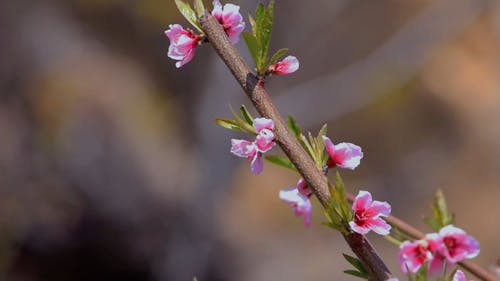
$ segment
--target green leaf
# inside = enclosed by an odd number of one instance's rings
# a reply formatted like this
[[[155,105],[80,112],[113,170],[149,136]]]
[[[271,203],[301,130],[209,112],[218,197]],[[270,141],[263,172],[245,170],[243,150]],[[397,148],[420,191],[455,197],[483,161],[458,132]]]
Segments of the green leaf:
[[[337,191],[332,186],[329,182],[328,185],[329,191],[332,196],[325,211],[326,216],[333,228],[334,228],[345,235],[346,235],[350,232],[347,228],[347,223],[342,217],[340,208],[337,200],[334,198]]]
[[[311,145],[305,136],[301,134],[299,137],[299,141],[302,145],[306,151],[313,160],[315,159],[314,156],[314,151]]]
[[[347,222],[351,221],[352,219],[352,212],[346,197],[345,191],[345,187],[342,179],[338,171],[336,172],[335,183],[335,198],[337,201],[339,205],[341,212],[342,218]]]
[[[249,20],[251,27],[252,30],[252,34],[255,38],[256,36],[256,31],[257,29],[256,22],[252,16],[250,14],[249,16]]]
[[[415,275],[415,281],[427,281],[427,275],[428,277],[427,270],[427,264],[426,266],[422,266],[419,270]]]
[[[327,132],[327,124],[324,124],[321,128],[319,132],[318,133],[318,139],[322,140],[321,141],[322,144],[323,142],[323,141],[322,137],[325,136],[326,136]]]
[[[248,111],[244,105],[241,105],[240,110],[242,117],[251,125],[253,125],[253,119],[254,119]]]
[[[446,201],[443,193],[440,189],[436,193],[433,204],[431,208],[432,212],[432,216],[424,219],[425,222],[435,231],[439,231],[443,227],[450,224],[453,224],[454,218],[448,211]]]
[[[358,258],[348,255],[344,253],[343,254],[343,255],[347,262],[348,262],[361,273],[367,274],[367,272],[360,260]]]
[[[220,118],[221,119],[215,119],[214,122],[218,125],[224,128],[236,131],[242,131],[242,130],[237,122],[233,120],[228,119],[224,119]]]
[[[344,270],[343,272],[349,275],[350,275],[361,278],[362,279],[367,279],[368,281],[369,276],[366,274],[364,274],[355,270]]]
[[[264,11],[257,14],[257,28],[258,26],[257,35],[257,40],[259,43],[260,50],[259,55],[259,65],[257,69],[260,75],[264,75],[267,70],[268,53],[273,23],[274,11],[274,1],[271,1],[268,6]]]
[[[287,122],[289,128],[295,136],[297,138],[299,138],[301,134],[302,135],[300,127],[298,125],[293,118],[294,117],[289,116]]]
[[[205,9],[204,7],[203,0],[194,0],[194,7],[196,12],[198,16],[198,17],[202,17],[204,13]]]
[[[244,32],[242,35],[253,60],[256,69],[259,62],[259,48],[257,40],[253,34],[251,33]]]
[[[203,33],[203,32],[197,21],[197,18],[195,13],[191,6],[185,2],[181,0],[175,0],[178,9],[181,13],[186,19],[192,25],[200,32]]]
[[[281,48],[283,49],[278,50],[271,58],[269,62],[269,66],[270,65],[274,64],[280,60],[288,53],[289,49],[285,48]]]
[[[256,135],[257,135],[257,132],[254,127],[250,124],[243,118],[236,114],[232,108],[230,108],[231,111],[235,120],[242,130],[249,133]]]
[[[286,157],[274,155],[268,155],[270,156],[265,156],[265,159],[270,162],[278,166],[283,167],[294,171],[298,171],[297,170],[292,162]]]

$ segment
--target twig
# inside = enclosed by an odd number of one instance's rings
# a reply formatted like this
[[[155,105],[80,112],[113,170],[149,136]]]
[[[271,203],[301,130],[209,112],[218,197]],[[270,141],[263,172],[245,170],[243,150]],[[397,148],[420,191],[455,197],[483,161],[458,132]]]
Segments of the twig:
[[[257,110],[263,117],[272,119],[275,124],[274,132],[276,137],[276,141],[286,154],[312,189],[323,207],[327,207],[330,197],[327,178],[323,175],[289,131],[283,119],[271,100],[264,87],[264,82],[260,80],[255,76],[234,47],[229,41],[225,33],[218,22],[208,12],[198,20],[209,41],[215,50],[229,69]],[[382,281],[389,279],[391,274],[387,267],[367,239],[363,236],[356,233],[351,233],[344,236],[348,244],[364,265],[370,275],[371,280]]]

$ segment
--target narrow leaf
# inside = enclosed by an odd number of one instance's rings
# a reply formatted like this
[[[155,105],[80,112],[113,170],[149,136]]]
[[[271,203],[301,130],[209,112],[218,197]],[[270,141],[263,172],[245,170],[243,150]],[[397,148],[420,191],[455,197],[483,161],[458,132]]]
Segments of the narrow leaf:
[[[342,179],[338,171],[336,172],[335,183],[335,189],[337,196],[338,203],[340,207],[341,212],[343,219],[347,222],[351,221],[352,217],[352,214],[351,209],[347,200],[345,192],[345,187]]]
[[[270,65],[274,64],[280,60],[288,53],[289,49],[285,48],[281,48],[283,49],[278,50],[271,58],[269,62],[269,66]]]
[[[242,130],[237,122],[233,120],[228,119],[224,119],[220,118],[222,119],[215,119],[214,122],[218,125],[224,128],[236,131],[242,131]]]
[[[362,279],[368,279],[368,275],[366,274],[361,273],[355,270],[344,270],[343,272],[349,275],[350,275],[361,278]]]
[[[360,260],[355,257],[348,255],[344,253],[343,254],[343,255],[347,262],[348,262],[361,273],[362,273],[366,274],[367,272]]]
[[[322,137],[325,136],[326,136],[327,132],[327,124],[324,124],[321,128],[318,134],[318,139],[321,139],[322,144],[323,142]]]
[[[253,34],[251,33],[244,32],[242,35],[253,60],[256,69],[259,62],[259,49],[257,40]]]
[[[200,32],[203,33],[203,32],[197,21],[197,19],[196,15],[194,11],[190,6],[190,5],[185,2],[181,0],[175,0],[178,9],[181,13],[186,19],[192,25]]]
[[[314,151],[311,145],[305,136],[301,134],[299,137],[299,140],[302,145],[304,148],[308,153],[311,158],[314,159]]]
[[[251,125],[244,119],[237,114],[236,114],[232,108],[230,108],[231,111],[235,120],[241,129],[246,132],[256,135],[257,135],[257,133],[254,127]]]
[[[287,121],[289,129],[290,129],[295,136],[297,138],[299,138],[301,134],[302,135],[300,127],[298,125],[293,118],[294,117],[289,116]]]
[[[257,68],[260,75],[264,75],[267,70],[267,66],[269,46],[271,37],[271,33],[273,24],[274,10],[274,1],[271,1],[268,6],[264,11],[264,12],[257,21],[258,30],[257,33],[257,39],[259,43],[260,50],[259,57],[260,64]]]
[[[194,0],[194,7],[198,17],[202,17],[204,13],[205,9],[204,7],[203,0]]]
[[[265,156],[265,159],[270,162],[278,166],[283,167],[294,171],[298,171],[297,170],[292,162],[286,157],[274,155],[268,155],[270,156]]]
[[[253,36],[256,37],[256,33],[257,27],[255,19],[250,15],[249,16],[249,20],[251,27]]]
[[[453,224],[454,219],[453,215],[450,215],[447,209],[446,201],[444,195],[440,189],[436,193],[433,204],[431,208],[432,214],[430,217],[424,218],[424,222],[430,226],[433,230],[437,231],[446,225]]]
[[[254,119],[248,111],[244,105],[241,105],[240,110],[242,117],[251,125],[253,125],[253,119]]]

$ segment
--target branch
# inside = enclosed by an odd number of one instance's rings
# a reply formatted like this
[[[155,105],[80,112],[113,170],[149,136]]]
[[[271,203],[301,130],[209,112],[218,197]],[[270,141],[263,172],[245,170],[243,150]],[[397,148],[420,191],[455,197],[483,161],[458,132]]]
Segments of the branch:
[[[257,110],[263,117],[272,119],[275,124],[274,132],[276,137],[276,141],[288,157],[311,188],[323,207],[327,207],[330,199],[330,195],[328,191],[328,182],[326,176],[316,167],[314,163],[289,131],[283,119],[273,103],[264,87],[264,82],[255,76],[234,47],[229,41],[225,33],[219,23],[209,13],[205,12],[205,14],[198,20],[209,41],[217,53],[229,69]],[[364,236],[352,232],[343,236],[348,244],[364,265],[371,277],[371,280],[380,281],[384,281],[391,278],[391,274],[387,267],[369,242]]]

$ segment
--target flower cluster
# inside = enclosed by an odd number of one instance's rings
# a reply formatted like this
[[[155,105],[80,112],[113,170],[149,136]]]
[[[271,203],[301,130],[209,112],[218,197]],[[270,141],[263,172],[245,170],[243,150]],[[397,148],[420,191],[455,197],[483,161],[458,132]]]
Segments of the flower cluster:
[[[247,140],[243,140],[231,139],[231,153],[239,157],[245,158],[249,160],[251,164],[251,170],[253,174],[257,175],[262,172],[263,168],[262,154],[272,149],[275,146],[273,128],[274,130],[274,124],[273,120],[264,118],[255,118],[253,121],[253,126],[257,133],[256,139],[252,142]]]
[[[401,270],[406,273],[409,271],[415,273],[426,263],[428,263],[429,269],[429,273],[434,276],[442,271],[445,261],[452,265],[465,259],[470,259],[476,257],[479,253],[480,249],[479,244],[472,236],[467,235],[465,231],[452,225],[444,226],[438,233],[427,234],[424,239],[411,242],[407,241],[401,244],[399,255]]]
[[[302,216],[306,226],[309,226],[311,221],[312,207],[310,200],[312,194],[312,190],[307,185],[304,179],[300,179],[295,187],[294,187],[280,191],[280,199],[291,206],[296,216]],[[358,166],[363,155],[360,147],[350,143],[341,143],[335,146],[328,137],[323,137],[324,144],[329,157],[329,162],[335,162],[337,166],[343,168],[354,169]],[[348,150],[344,147],[350,148]],[[336,166],[334,164],[330,167]]]
[[[189,29],[184,29],[180,24],[174,24],[169,26],[169,29],[164,32],[170,41],[170,44],[168,50],[168,56],[172,59],[177,60],[176,67],[179,68],[191,61],[194,56],[196,47],[202,42],[204,36],[195,33]],[[243,18],[239,12],[239,6],[232,4],[225,4],[223,7],[219,0],[215,0],[213,3],[214,8],[211,13],[219,22],[222,26],[232,44],[235,44],[239,42],[239,37],[245,26]]]

